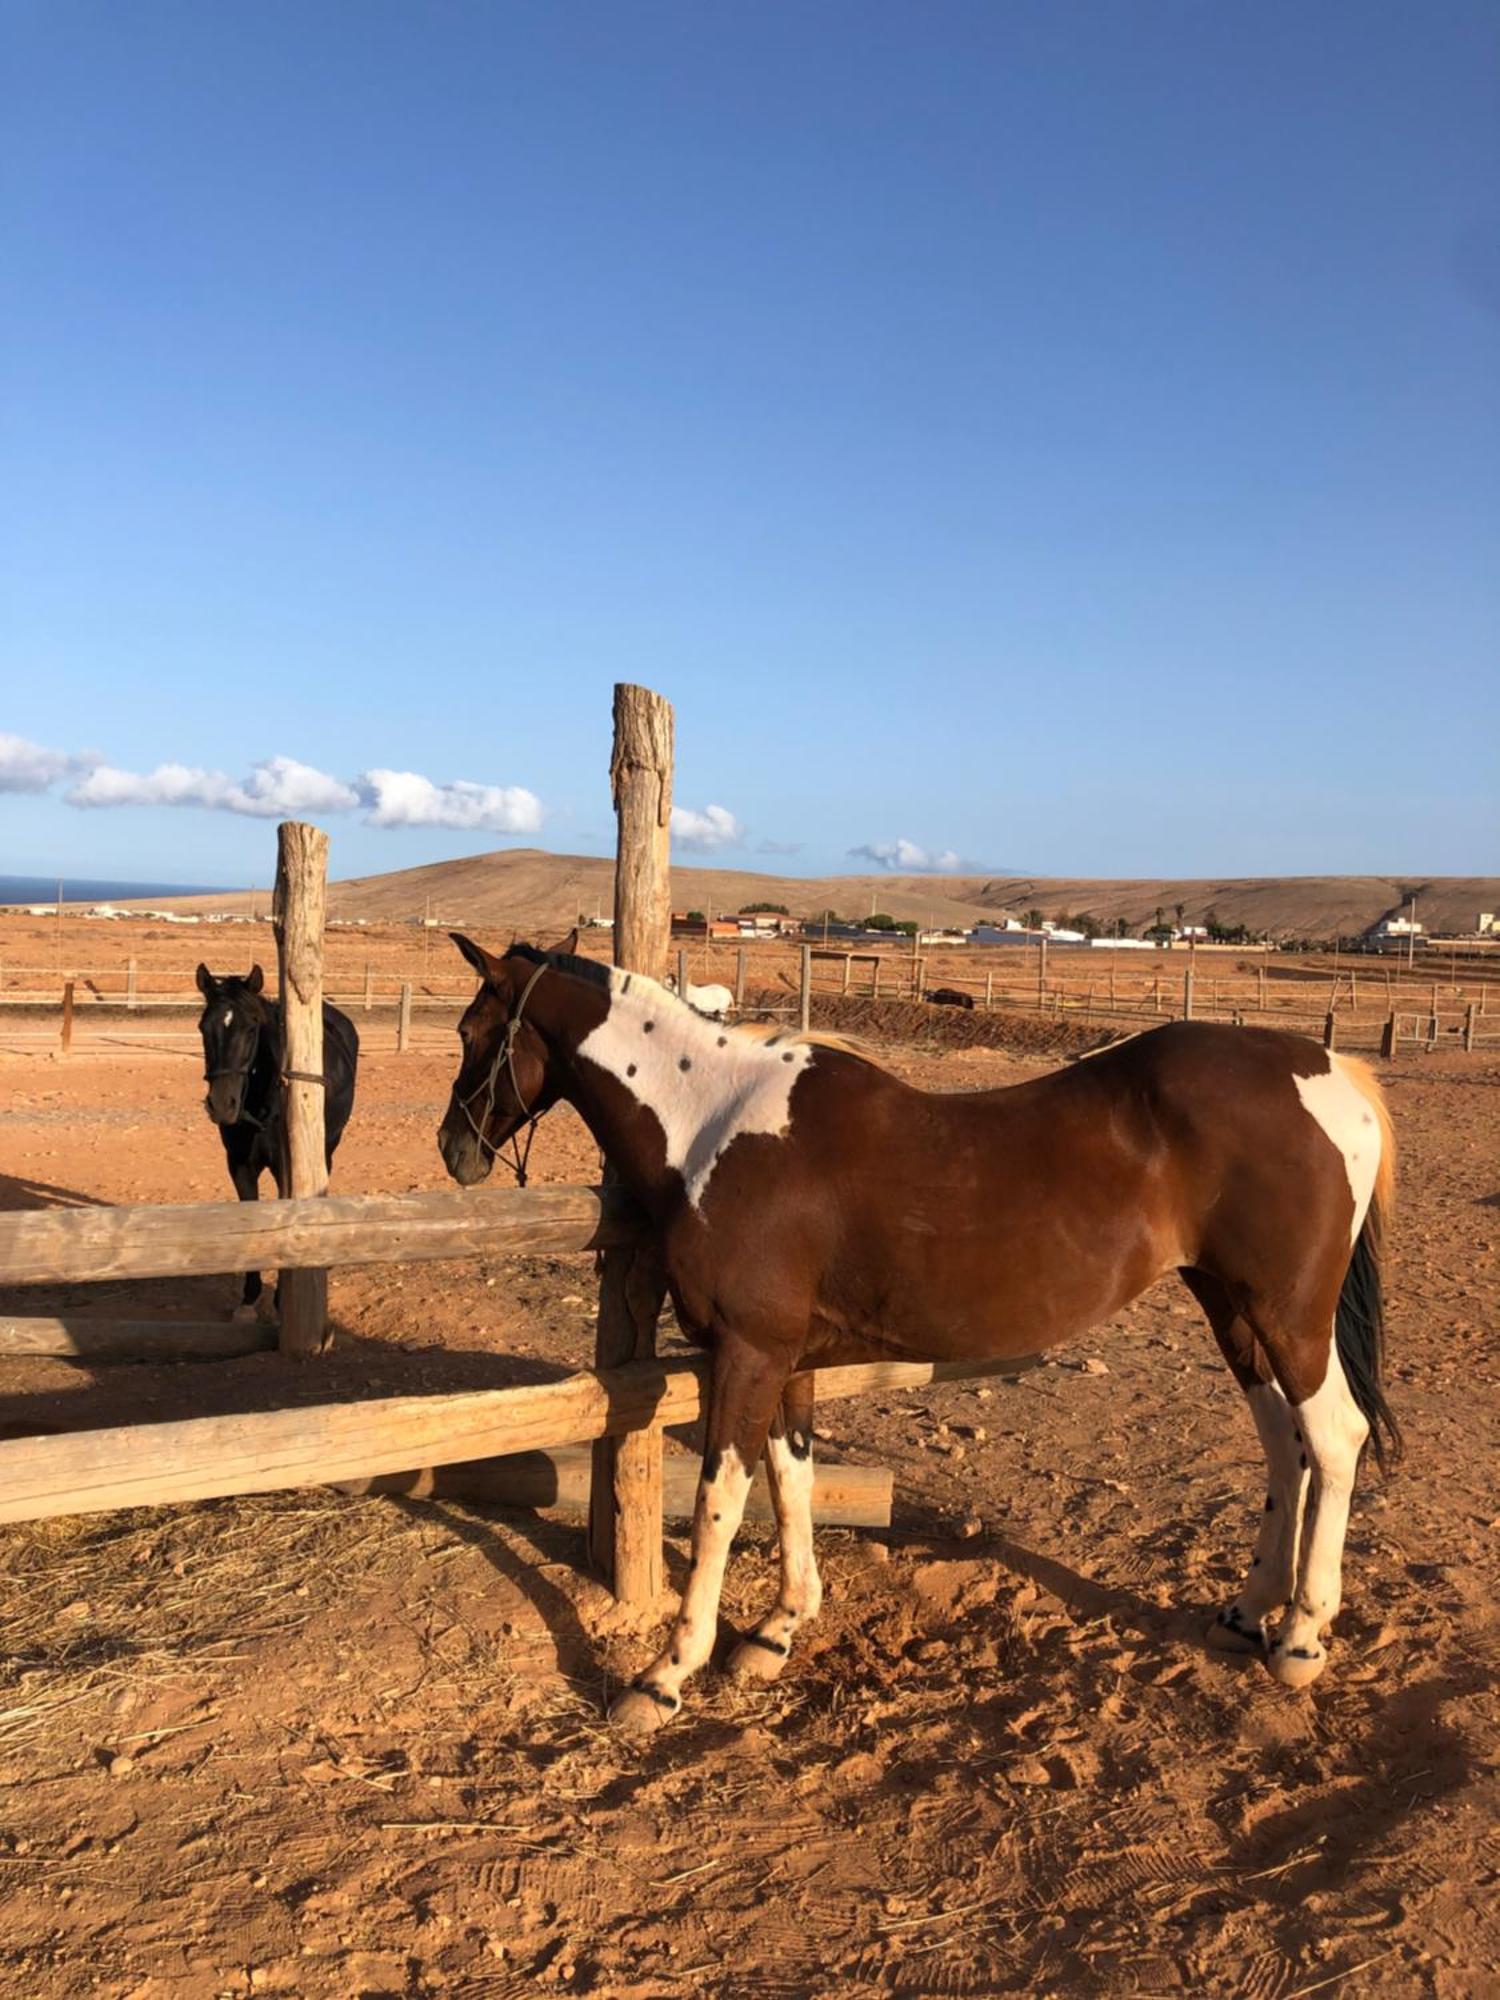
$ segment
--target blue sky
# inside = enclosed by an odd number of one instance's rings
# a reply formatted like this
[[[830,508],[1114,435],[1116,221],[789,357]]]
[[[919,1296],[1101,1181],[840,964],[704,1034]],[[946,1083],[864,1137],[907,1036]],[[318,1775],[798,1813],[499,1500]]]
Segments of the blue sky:
[[[335,873],[366,873],[509,843],[607,851],[610,684],[642,679],[677,702],[683,857],[806,873],[850,868],[858,848],[1045,873],[1476,872],[1500,869],[1494,750],[1500,713],[1500,17],[1489,4],[1024,4],[576,4],[10,0],[0,110],[5,480],[0,500],[0,732],[0,840],[0,869],[234,882],[266,878],[277,801],[297,797],[332,829]]]

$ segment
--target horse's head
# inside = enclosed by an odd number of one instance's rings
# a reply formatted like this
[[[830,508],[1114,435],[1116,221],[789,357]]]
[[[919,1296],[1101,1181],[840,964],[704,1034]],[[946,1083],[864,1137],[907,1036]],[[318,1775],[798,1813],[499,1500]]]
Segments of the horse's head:
[[[465,936],[449,934],[482,983],[457,1026],[462,1048],[460,1066],[438,1134],[438,1142],[448,1173],[463,1186],[476,1184],[489,1176],[497,1150],[557,1100],[558,1084],[552,1075],[547,1044],[526,1012],[530,993],[554,956],[576,952],[577,931],[555,946],[541,948],[515,943],[501,956],[493,955]]]
[[[261,996],[265,977],[258,963],[245,978],[233,975],[217,978],[200,962],[195,979],[206,1004],[198,1025],[204,1047],[206,1092],[205,1107],[211,1120],[222,1126],[232,1126],[242,1118],[248,1081],[268,1012]]]

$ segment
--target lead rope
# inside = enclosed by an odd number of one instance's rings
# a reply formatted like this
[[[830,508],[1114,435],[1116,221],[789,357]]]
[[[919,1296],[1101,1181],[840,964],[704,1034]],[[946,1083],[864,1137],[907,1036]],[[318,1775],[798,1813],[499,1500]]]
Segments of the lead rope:
[[[539,965],[524,989],[515,1011],[506,1024],[501,1044],[493,1060],[485,1083],[476,1087],[469,1097],[458,1101],[471,1130],[481,1147],[495,1160],[500,1160],[515,1173],[519,1188],[527,1185],[529,1155],[541,1114],[531,1113],[521,1092],[514,1068],[514,1047],[523,1018],[526,1001],[548,965]],[[508,1141],[513,1153],[509,1159],[488,1137],[485,1128],[494,1111],[497,1088],[502,1068],[507,1072],[517,1107],[526,1122],[512,1133]],[[476,1120],[471,1107],[482,1091],[485,1095],[485,1106],[480,1118]],[[525,1149],[520,1148],[520,1134],[523,1129],[526,1134]]]

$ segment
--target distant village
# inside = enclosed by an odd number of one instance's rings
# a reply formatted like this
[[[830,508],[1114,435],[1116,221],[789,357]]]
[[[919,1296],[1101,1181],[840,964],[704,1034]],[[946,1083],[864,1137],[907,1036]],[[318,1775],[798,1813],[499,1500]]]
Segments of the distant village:
[[[1203,923],[1186,922],[1180,905],[1170,917],[1160,907],[1146,925],[1132,927],[1123,916],[1106,925],[1086,913],[1046,918],[1037,908],[964,927],[928,927],[878,911],[859,919],[828,912],[797,918],[782,905],[759,903],[733,913],[710,914],[693,909],[672,912],[672,936],[679,941],[739,942],[784,939],[867,948],[902,937],[920,948],[1031,946],[1145,951],[1224,946],[1290,951],[1318,949],[1334,943],[1369,953],[1410,953],[1443,944],[1500,942],[1500,914],[1479,912],[1472,932],[1429,932],[1415,916],[1386,916],[1360,936],[1335,939],[1277,939],[1240,924],[1222,925],[1209,910]],[[87,918],[104,921],[144,921],[184,926],[270,923],[270,908],[248,912],[190,912],[99,904],[82,911]],[[437,930],[468,921],[463,916],[434,916],[429,912],[407,918],[329,917],[328,929],[362,929],[392,921]],[[610,932],[614,921],[599,913],[579,913],[579,929]],[[32,917],[53,917],[60,911],[57,902],[22,906]]]

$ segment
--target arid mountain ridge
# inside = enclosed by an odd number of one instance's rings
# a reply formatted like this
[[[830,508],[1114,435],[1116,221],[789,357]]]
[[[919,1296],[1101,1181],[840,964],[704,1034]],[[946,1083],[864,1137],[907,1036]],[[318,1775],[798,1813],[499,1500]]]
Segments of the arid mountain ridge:
[[[1350,936],[1364,932],[1388,915],[1401,914],[1414,893],[1418,919],[1429,932],[1472,932],[1480,912],[1500,910],[1500,877],[1342,876],[1126,879],[870,874],[802,878],[720,868],[673,866],[673,906],[718,914],[757,901],[784,904],[794,916],[820,915],[826,908],[854,918],[880,909],[899,919],[966,927],[990,918],[1037,909],[1047,918],[1087,913],[1107,927],[1122,916],[1134,932],[1153,921],[1160,908],[1170,921],[1181,903],[1184,922],[1203,922],[1208,915],[1280,938]],[[608,859],[513,848],[329,884],[328,907],[332,917],[392,921],[430,916],[446,924],[540,936],[570,926],[580,914],[611,914],[614,864]],[[249,903],[248,895],[176,898],[179,909],[236,908]]]

